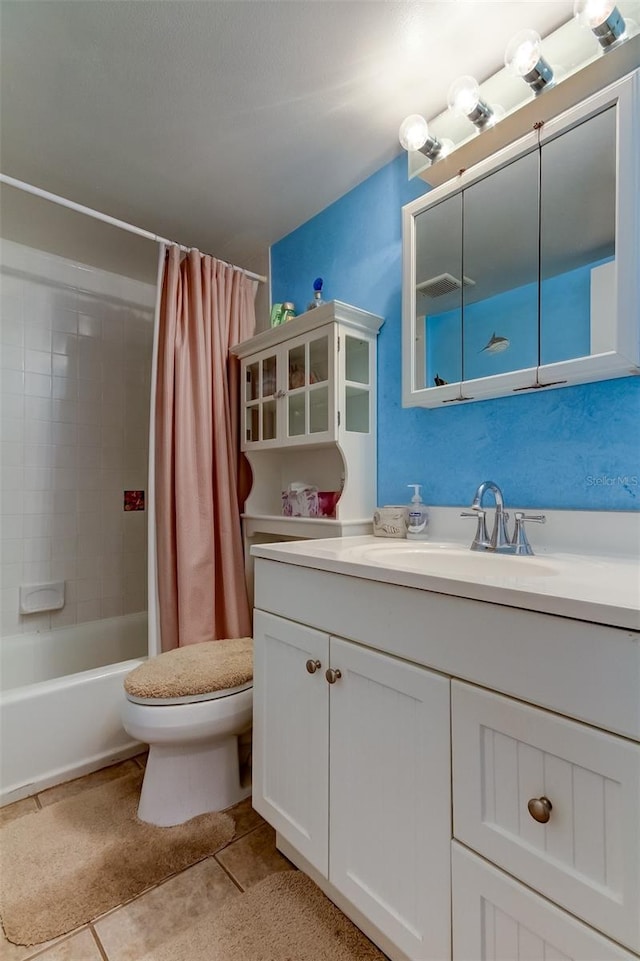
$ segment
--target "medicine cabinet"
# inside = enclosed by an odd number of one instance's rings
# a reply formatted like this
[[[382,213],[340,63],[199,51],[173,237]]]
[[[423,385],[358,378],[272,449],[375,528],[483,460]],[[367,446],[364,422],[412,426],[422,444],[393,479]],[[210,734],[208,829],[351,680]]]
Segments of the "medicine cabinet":
[[[430,407],[620,377],[640,373],[640,161],[640,70],[541,125],[529,134],[403,208],[403,405]]]

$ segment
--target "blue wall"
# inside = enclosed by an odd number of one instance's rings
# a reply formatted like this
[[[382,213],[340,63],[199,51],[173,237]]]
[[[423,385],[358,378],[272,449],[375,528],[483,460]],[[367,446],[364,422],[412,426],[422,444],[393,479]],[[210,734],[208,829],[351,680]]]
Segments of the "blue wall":
[[[272,300],[292,300],[301,313],[313,297],[312,283],[318,275],[325,279],[323,298],[341,300],[386,317],[378,339],[378,503],[406,503],[408,483],[423,483],[425,501],[434,505],[468,505],[479,482],[490,477],[502,486],[508,504],[534,508],[621,510],[640,510],[640,378],[633,377],[431,410],[401,408],[401,207],[426,191],[423,181],[407,181],[406,156],[402,155],[272,247]]]

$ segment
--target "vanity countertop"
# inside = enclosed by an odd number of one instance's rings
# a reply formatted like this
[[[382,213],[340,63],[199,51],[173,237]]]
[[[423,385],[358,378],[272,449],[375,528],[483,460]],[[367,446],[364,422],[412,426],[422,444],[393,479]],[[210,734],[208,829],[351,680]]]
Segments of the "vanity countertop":
[[[421,542],[362,536],[255,545],[251,551],[253,557],[443,594],[451,595],[640,631],[640,565],[635,557],[553,552],[529,557],[472,553],[467,543],[433,540]]]

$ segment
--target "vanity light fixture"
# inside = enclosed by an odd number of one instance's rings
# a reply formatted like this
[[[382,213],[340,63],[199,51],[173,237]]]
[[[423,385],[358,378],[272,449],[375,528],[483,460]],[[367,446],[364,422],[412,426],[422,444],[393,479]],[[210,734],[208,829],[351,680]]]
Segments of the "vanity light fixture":
[[[449,140],[441,141],[429,133],[427,121],[421,115],[411,114],[404,119],[399,130],[399,140],[402,146],[408,151],[419,150],[432,162],[445,155],[454,144]]]
[[[614,0],[574,0],[574,15],[581,24],[591,30],[605,52],[609,50],[616,44],[626,39],[626,23]]]
[[[491,106],[481,99],[478,82],[471,76],[463,76],[454,81],[451,85],[448,92],[448,104],[453,113],[462,116],[466,116],[480,131],[495,121],[494,111]]]
[[[513,36],[507,45],[504,59],[506,67],[512,75],[520,77],[526,81],[536,96],[554,83],[554,74],[549,62],[541,55],[541,37],[535,30],[526,29],[520,31]]]

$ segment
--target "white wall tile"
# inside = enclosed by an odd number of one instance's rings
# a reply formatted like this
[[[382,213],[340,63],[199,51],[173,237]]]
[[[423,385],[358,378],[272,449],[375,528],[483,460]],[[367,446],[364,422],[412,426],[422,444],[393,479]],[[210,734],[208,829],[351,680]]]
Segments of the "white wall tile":
[[[24,327],[24,342],[25,348],[38,351],[46,351],[51,353],[52,345],[52,332],[48,326],[44,326],[33,320],[29,320]]]
[[[24,467],[24,474],[23,485],[25,491],[30,490],[49,490],[52,486],[52,471],[50,468],[34,467]]]
[[[116,617],[120,616],[124,613],[123,606],[123,599],[120,595],[116,597],[102,598],[101,603],[101,616],[104,618]]]
[[[28,444],[24,446],[23,462],[25,467],[49,467],[54,466],[54,448],[52,444]]]
[[[56,308],[53,314],[52,321],[52,330],[59,332],[72,333],[77,334],[78,328],[78,315],[76,311],[63,308]]]
[[[24,438],[24,421],[22,417],[7,417],[6,404],[7,400],[15,401],[13,400],[21,401],[21,397],[13,397],[9,398],[3,398],[2,403],[2,413],[0,430],[3,440],[8,443],[22,444]]]
[[[22,539],[3,539],[0,545],[0,558],[1,562],[0,579],[0,586],[4,588],[16,586],[20,584],[22,572],[23,554],[23,543]]]
[[[93,600],[82,602],[78,602],[77,607],[77,619],[78,623],[82,623],[94,620],[101,619],[102,615],[101,610],[101,603],[99,597]]]
[[[52,356],[50,351],[26,349],[24,367],[25,371],[42,374],[51,375],[52,369]]]
[[[0,328],[0,342],[6,345],[24,347],[24,324],[21,320],[3,313]]]
[[[45,629],[144,609],[146,602],[146,515],[123,512],[123,489],[146,489],[150,370],[155,292],[151,287],[9,243],[12,261],[34,279],[10,278],[2,268],[0,299],[0,365],[2,369],[2,471],[0,475],[0,499],[2,511],[1,575],[8,577],[7,590],[53,577],[66,581],[66,606],[57,613],[21,617],[14,611],[4,611],[1,629],[3,634]],[[126,305],[129,298],[147,307]]]
[[[51,513],[53,508],[53,493],[50,489],[46,491],[25,491],[23,494],[23,512],[25,515]]]
[[[0,518],[0,539],[20,539],[23,537],[24,523],[24,519],[21,513],[10,515],[2,515]]]
[[[27,371],[24,376],[24,390],[26,395],[48,398],[52,395],[52,377],[41,374]]]
[[[65,601],[65,606],[60,610],[51,612],[50,618],[51,622],[51,628],[54,629],[72,625],[77,623],[77,605],[71,602]]]
[[[3,441],[1,445],[1,463],[3,468],[14,467],[20,467],[24,465],[25,461],[25,452],[24,445],[20,443],[12,443]]]
[[[77,492],[70,490],[53,490],[53,511],[56,513],[71,513],[77,511]]]
[[[25,364],[24,349],[20,347],[4,345],[0,345],[0,367],[4,370],[8,370],[23,371]]]
[[[0,371],[0,388],[3,395],[17,394],[21,395],[24,393],[25,381],[25,375],[23,372],[9,369]]]
[[[52,403],[49,398],[45,398],[32,396],[24,397],[24,416],[27,423],[34,420],[43,421],[52,421]]]
[[[8,563],[3,563],[0,575],[0,586],[7,589],[12,588],[18,588],[23,581],[24,563],[24,559],[18,562]]]
[[[31,538],[24,540],[24,562],[29,563],[50,561],[52,556],[52,538]]]
[[[32,514],[24,515],[23,520],[23,532],[22,536],[25,538],[46,537],[51,537],[53,532],[53,524],[55,515],[50,513],[45,514]]]

